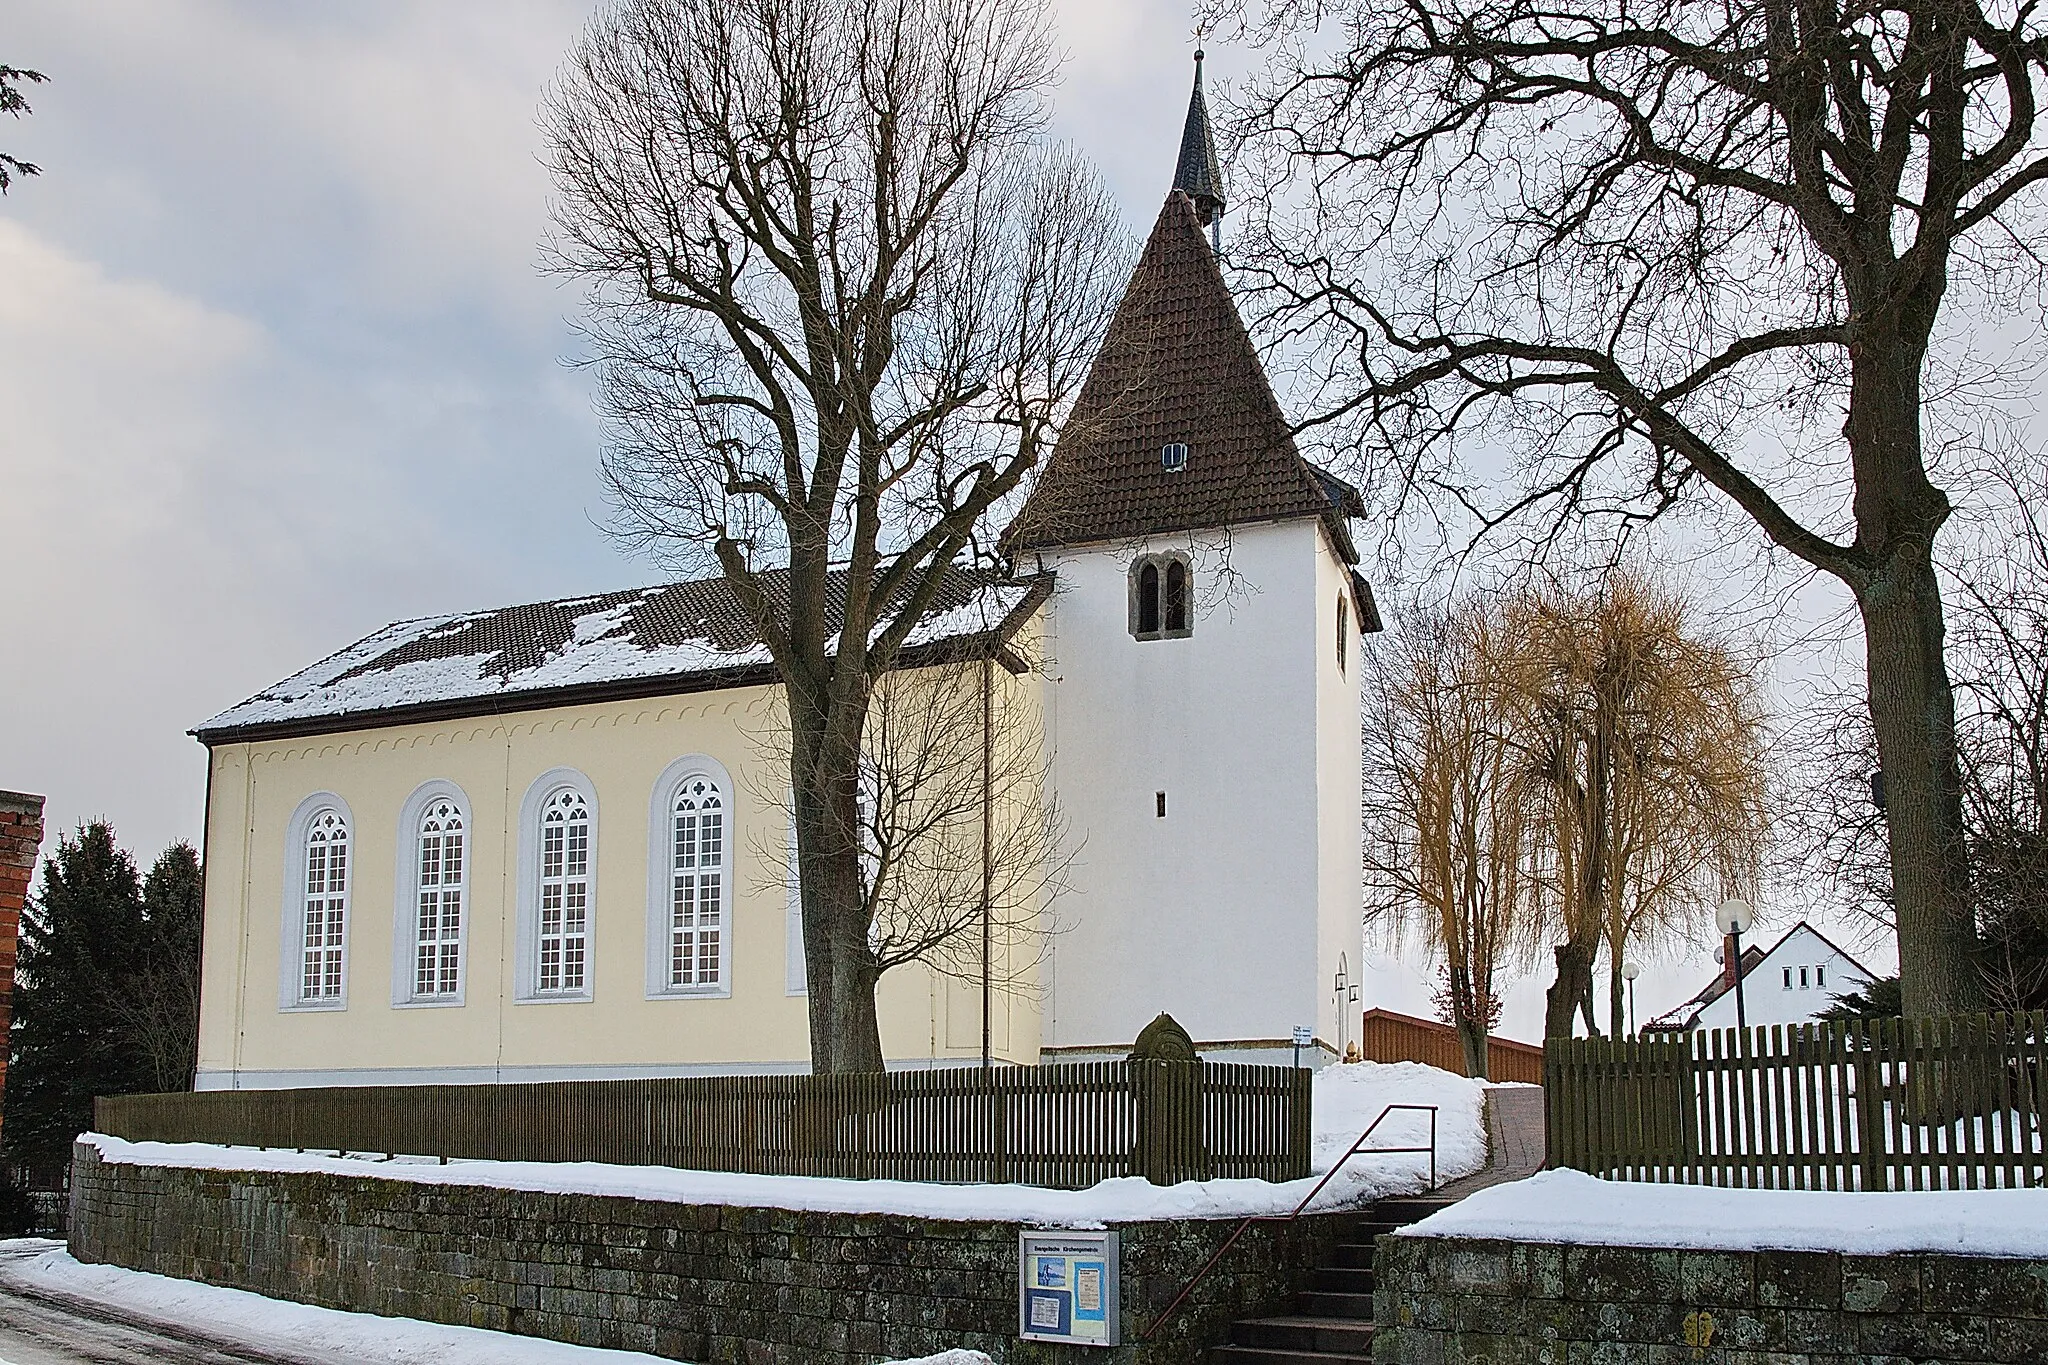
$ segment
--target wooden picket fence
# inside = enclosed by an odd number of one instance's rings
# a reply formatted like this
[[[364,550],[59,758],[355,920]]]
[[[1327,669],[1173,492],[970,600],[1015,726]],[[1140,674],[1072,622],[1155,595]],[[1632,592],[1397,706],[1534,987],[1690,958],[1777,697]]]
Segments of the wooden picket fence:
[[[126,1139],[489,1160],[588,1161],[734,1172],[953,1182],[1015,1182],[1054,1188],[1084,1188],[1104,1178],[1136,1174],[1162,1184],[1212,1176],[1288,1181],[1309,1174],[1311,1072],[1283,1067],[1218,1063],[1108,1062],[1034,1067],[950,1068],[860,1076],[736,1076],[519,1084],[352,1087],[107,1096],[94,1103],[97,1130]]]
[[[2043,1128],[2048,1070],[2048,1014],[2036,1012],[1903,1020],[1871,1020],[1718,1030],[1628,1039],[1556,1039],[1546,1048],[1545,1085],[1550,1163],[1615,1179],[1772,1188],[1885,1190],[2032,1187],[2048,1184]]]

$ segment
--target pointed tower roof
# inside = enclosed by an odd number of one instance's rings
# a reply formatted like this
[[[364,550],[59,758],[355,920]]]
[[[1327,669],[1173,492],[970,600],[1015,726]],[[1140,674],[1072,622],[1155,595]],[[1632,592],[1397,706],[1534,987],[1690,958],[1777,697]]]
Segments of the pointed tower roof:
[[[1173,188],[1184,192],[1193,203],[1199,222],[1206,227],[1220,217],[1225,206],[1222,177],[1206,107],[1202,79],[1203,51],[1197,50],[1194,82],[1180,146]]]
[[[1131,539],[1155,534],[1306,517],[1323,517],[1344,560],[1357,563],[1345,519],[1364,513],[1356,490],[1301,457],[1187,194],[1176,188],[1168,197],[1055,451],[1004,539],[1010,550]],[[1185,465],[1170,469],[1162,454],[1167,446],[1186,446]]]

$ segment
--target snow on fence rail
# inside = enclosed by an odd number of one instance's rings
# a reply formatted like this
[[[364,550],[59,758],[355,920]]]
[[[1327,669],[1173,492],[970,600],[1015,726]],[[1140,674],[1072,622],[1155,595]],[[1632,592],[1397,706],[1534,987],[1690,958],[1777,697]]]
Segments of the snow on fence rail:
[[[1039,1067],[951,1068],[867,1076],[737,1076],[487,1085],[379,1086],[118,1096],[95,1101],[96,1130],[126,1139],[513,1161],[587,1161],[741,1173],[1021,1184],[1079,1190],[1107,1178],[1139,1174],[1159,1184],[1210,1178],[1298,1179],[1310,1174],[1311,1071],[1224,1063],[1106,1062]]]
[[[2044,1084],[2048,1084],[2048,1015],[2039,1012],[1902,1020],[1871,1020],[1707,1031],[1629,1039],[1556,1039],[1547,1044],[1545,1068],[1550,1163],[1614,1179],[1790,1189],[1939,1189],[2032,1187],[2048,1184],[2043,1142]]]

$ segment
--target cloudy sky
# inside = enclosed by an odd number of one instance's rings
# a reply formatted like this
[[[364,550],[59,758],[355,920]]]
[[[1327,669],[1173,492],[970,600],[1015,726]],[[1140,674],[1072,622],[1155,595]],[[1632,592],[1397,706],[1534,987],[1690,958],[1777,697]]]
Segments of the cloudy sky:
[[[629,585],[658,575],[607,540],[595,470],[599,438],[584,374],[568,366],[577,294],[535,269],[549,198],[535,116],[542,90],[590,8],[583,0],[508,0],[488,6],[90,0],[14,8],[0,62],[45,71],[32,118],[0,126],[0,146],[45,168],[0,201],[0,526],[14,623],[0,692],[0,786],[47,793],[54,827],[104,814],[138,850],[199,833],[205,768],[189,726],[386,621],[409,615]],[[1184,5],[1080,0],[1061,13],[1061,39],[1072,55],[1059,101],[1060,130],[1104,166],[1136,224],[1148,223],[1167,183],[1185,104],[1189,46]]]
[[[595,470],[600,438],[584,375],[570,366],[577,295],[535,269],[549,197],[535,117],[542,90],[591,6],[584,0],[503,0],[490,4],[69,0],[11,7],[0,62],[45,71],[30,119],[0,123],[0,148],[45,168],[0,200],[0,550],[9,628],[0,662],[0,787],[46,793],[52,832],[103,815],[142,857],[200,831],[205,767],[190,726],[393,618],[631,585],[659,576],[608,541]],[[1055,112],[1059,131],[1102,167],[1135,230],[1148,224],[1170,179],[1190,70],[1189,12],[1174,0],[1060,0],[1060,36],[1070,58]],[[1695,989],[1705,964],[1696,958],[1646,979],[1645,1012]],[[1387,1005],[1429,1011],[1415,973],[1389,968],[1367,985]],[[1516,993],[1508,1022],[1527,1031],[1537,1015],[1535,987]],[[1212,52],[1211,75],[1227,81],[1242,65],[1230,50]]]

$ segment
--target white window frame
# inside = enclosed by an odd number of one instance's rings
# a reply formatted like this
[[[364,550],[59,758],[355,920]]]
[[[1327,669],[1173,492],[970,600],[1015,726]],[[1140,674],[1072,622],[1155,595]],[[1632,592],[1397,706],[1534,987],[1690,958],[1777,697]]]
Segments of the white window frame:
[[[649,817],[645,995],[649,999],[722,998],[731,996],[732,971],[734,850],[737,840],[736,787],[725,767],[709,755],[693,754],[676,759],[663,770],[651,793]],[[701,778],[717,788],[724,813],[719,881],[718,927],[720,935],[716,983],[678,986],[670,984],[674,880],[674,805],[685,785]]]
[[[581,771],[561,766],[541,774],[527,788],[519,814],[516,894],[518,927],[513,998],[515,1003],[532,1004],[585,1002],[593,999],[597,958],[596,946],[600,920],[599,877],[601,834],[601,814],[594,786]],[[538,986],[541,870],[541,817],[547,801],[566,788],[578,792],[587,804],[590,829],[583,985],[580,989],[542,992]]]
[[[462,788],[451,781],[436,778],[418,787],[403,805],[397,826],[392,997],[394,1008],[456,1008],[465,1004],[468,979],[467,950],[475,908],[474,881],[476,827],[470,804]],[[462,822],[464,866],[460,928],[456,943],[457,991],[422,995],[417,990],[418,922],[421,825],[429,809],[444,801],[454,806]]]
[[[281,909],[279,1007],[281,1012],[333,1012],[347,1009],[349,983],[349,943],[353,925],[353,902],[358,881],[360,829],[347,802],[333,791],[312,792],[300,802],[287,823]],[[316,819],[332,811],[346,828],[349,853],[343,890],[338,992],[331,996],[304,998],[302,988],[306,946],[305,925],[306,882],[309,839]]]

